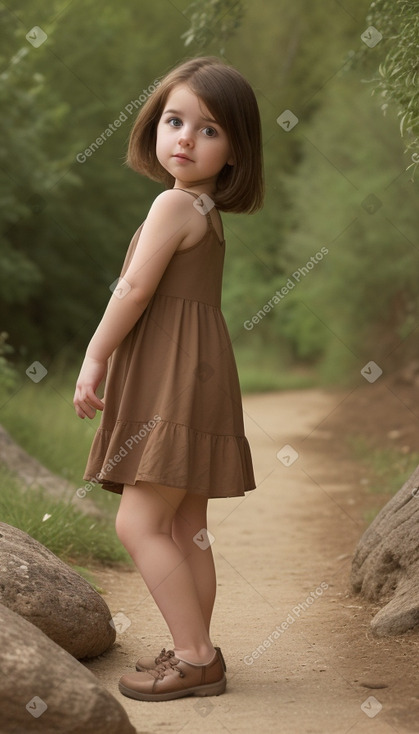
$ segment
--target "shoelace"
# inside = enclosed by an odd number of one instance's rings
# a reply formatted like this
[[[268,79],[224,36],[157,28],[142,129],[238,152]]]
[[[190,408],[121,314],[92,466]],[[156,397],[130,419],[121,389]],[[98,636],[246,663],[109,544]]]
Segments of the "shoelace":
[[[177,664],[181,661],[175,657],[173,651],[168,651],[173,653],[172,654],[171,658],[161,662],[154,670],[147,671],[160,680],[164,679],[166,673],[172,670],[176,670],[179,674],[182,679],[185,675],[182,669],[178,668]]]
[[[174,651],[169,649],[167,652],[165,648],[163,648],[161,652],[155,661],[157,666],[158,665],[159,665],[163,662],[174,656]]]

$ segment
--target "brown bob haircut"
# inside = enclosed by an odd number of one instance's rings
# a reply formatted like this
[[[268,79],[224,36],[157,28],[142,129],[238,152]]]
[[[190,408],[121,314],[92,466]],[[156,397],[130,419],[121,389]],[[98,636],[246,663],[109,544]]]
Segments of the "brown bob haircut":
[[[165,184],[167,188],[173,188],[175,178],[163,168],[156,157],[157,127],[170,93],[178,84],[187,84],[193,93],[200,98],[227,135],[235,165],[226,164],[218,175],[216,192],[214,196],[215,205],[223,212],[253,213],[262,207],[264,194],[262,145],[260,116],[255,95],[249,83],[236,69],[225,64],[216,57],[202,57],[189,60],[176,67],[163,77],[160,83],[147,100],[138,115],[131,132],[126,162],[135,171]]]

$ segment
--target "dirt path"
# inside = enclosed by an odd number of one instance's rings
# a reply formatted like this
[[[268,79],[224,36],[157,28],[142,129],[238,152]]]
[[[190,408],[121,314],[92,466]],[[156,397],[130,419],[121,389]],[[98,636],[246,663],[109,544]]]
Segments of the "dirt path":
[[[212,624],[212,640],[221,646],[227,663],[228,688],[224,696],[207,698],[189,698],[163,703],[136,702],[119,694],[117,685],[120,675],[132,668],[140,654],[157,654],[163,646],[172,644],[165,625],[137,572],[97,569],[96,576],[113,615],[130,626],[121,630],[113,650],[86,664],[122,703],[138,732],[150,734],[229,734],[255,731],[282,734],[400,734],[417,731],[418,711],[417,639],[413,633],[398,639],[376,640],[369,633],[369,622],[376,610],[349,592],[350,555],[365,526],[348,465],[330,449],[334,439],[332,421],[346,394],[314,390],[249,396],[244,401],[247,434],[252,447],[258,488],[244,498],[216,499],[210,503],[210,530],[215,537],[213,548],[218,573],[218,592]],[[281,451],[285,465],[276,456],[285,444],[292,446]]]

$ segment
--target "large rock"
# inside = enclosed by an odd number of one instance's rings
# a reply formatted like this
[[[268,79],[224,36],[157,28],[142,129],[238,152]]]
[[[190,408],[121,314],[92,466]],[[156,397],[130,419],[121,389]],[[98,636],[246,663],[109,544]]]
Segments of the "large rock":
[[[76,658],[94,657],[102,653],[112,645],[116,636],[115,628],[110,624],[112,617],[106,602],[92,587],[89,583],[45,547],[26,533],[5,523],[0,523],[0,601],[5,605],[34,624],[59,645]]]
[[[1,716],[0,731],[5,734],[26,734],[34,732],[46,734],[135,734],[136,730],[131,724],[123,707],[100,683],[95,676],[36,627],[0,603],[0,641],[1,679],[0,694]]]
[[[354,591],[359,592],[368,600],[379,603],[384,606],[375,616],[371,623],[372,630],[377,636],[392,635],[402,633],[419,625],[419,465],[404,485],[379,513],[359,541],[352,563],[351,583]]]

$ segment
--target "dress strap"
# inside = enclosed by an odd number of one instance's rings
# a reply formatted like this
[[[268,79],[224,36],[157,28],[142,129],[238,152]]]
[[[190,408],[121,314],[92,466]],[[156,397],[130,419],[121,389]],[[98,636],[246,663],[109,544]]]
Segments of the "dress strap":
[[[218,240],[220,244],[223,244],[224,240],[222,242],[220,239],[212,221],[209,211],[205,213],[205,215],[210,228],[214,233]],[[196,199],[200,198],[200,195],[199,195],[194,192],[177,187],[174,187],[174,189],[183,191],[186,193],[190,194]]]

